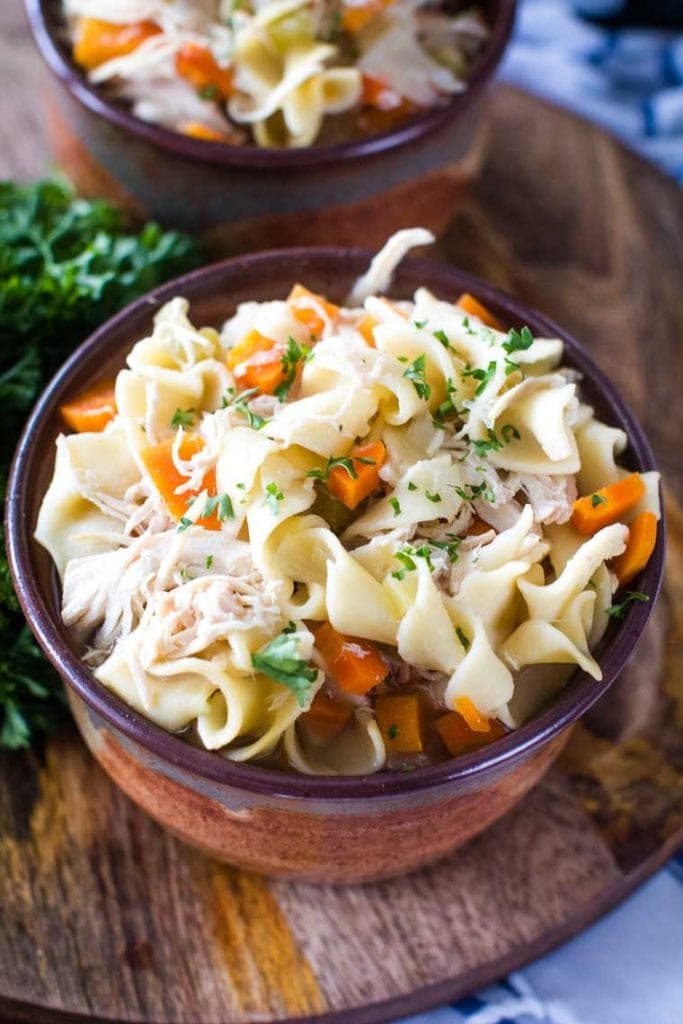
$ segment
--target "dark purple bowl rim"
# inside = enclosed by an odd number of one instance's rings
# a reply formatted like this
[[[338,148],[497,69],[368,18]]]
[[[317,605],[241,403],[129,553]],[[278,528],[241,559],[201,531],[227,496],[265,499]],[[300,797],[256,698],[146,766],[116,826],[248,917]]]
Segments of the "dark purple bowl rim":
[[[374,156],[405,146],[446,126],[467,108],[490,81],[501,59],[512,32],[517,0],[498,0],[499,9],[484,51],[476,61],[466,89],[442,106],[432,108],[407,120],[399,128],[347,143],[286,150],[234,145],[192,138],[137,118],[123,107],[107,100],[96,86],[90,85],[80,69],[65,56],[50,27],[45,8],[52,0],[24,0],[34,39],[47,65],[79,102],[96,115],[154,145],[191,159],[233,167],[300,170],[328,166]]]
[[[7,551],[14,585],[24,614],[46,656],[75,693],[121,733],[170,764],[196,776],[249,791],[280,797],[334,800],[410,794],[488,775],[526,758],[582,716],[606,692],[628,661],[649,619],[662,582],[665,545],[665,523],[663,513],[654,553],[639,579],[639,587],[651,600],[632,603],[611,640],[595,652],[604,673],[599,683],[578,669],[564,689],[536,716],[486,749],[408,772],[388,771],[369,776],[308,776],[233,762],[215,753],[196,748],[152,723],[99,684],[62,638],[31,572],[31,543],[23,516],[31,481],[25,467],[41,457],[32,437],[58,404],[81,360],[103,344],[109,334],[134,316],[181,293],[192,297],[193,289],[210,294],[213,281],[221,281],[227,270],[238,278],[241,270],[261,265],[264,277],[270,268],[305,260],[331,265],[342,264],[355,273],[365,267],[373,254],[369,250],[334,247],[299,247],[245,255],[220,261],[172,280],[130,304],[95,331],[70,356],[40,396],[19,440],[9,475],[5,513]],[[574,338],[548,318],[496,288],[463,271],[430,260],[410,258],[401,263],[432,287],[455,295],[467,290],[513,324],[529,324],[535,335],[562,338],[569,363],[591,378],[629,435],[627,452],[638,471],[656,469],[651,448],[638,422],[609,379]]]

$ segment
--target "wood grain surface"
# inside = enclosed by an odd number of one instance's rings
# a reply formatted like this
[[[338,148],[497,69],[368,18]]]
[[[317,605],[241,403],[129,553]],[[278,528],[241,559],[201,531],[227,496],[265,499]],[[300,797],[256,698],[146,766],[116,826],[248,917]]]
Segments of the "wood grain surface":
[[[329,1013],[351,1024],[387,1020],[464,993],[559,942],[619,900],[679,846],[683,840],[683,471],[680,458],[683,313],[683,197],[675,185],[595,128],[512,89],[499,88],[493,99],[488,149],[481,177],[459,211],[439,255],[521,296],[576,333],[627,396],[649,433],[667,482],[670,542],[665,593],[635,659],[609,694],[577,729],[558,767],[501,823],[448,860],[404,879],[347,889],[276,883],[216,864],[167,835],[117,791],[92,760],[70,727],[34,754],[2,754],[0,764],[0,1018],[9,1021],[132,1021],[162,1024],[222,1024],[302,1018],[311,1021]],[[0,4],[0,174],[28,179],[44,172],[49,162],[41,130],[40,68],[16,0]]]

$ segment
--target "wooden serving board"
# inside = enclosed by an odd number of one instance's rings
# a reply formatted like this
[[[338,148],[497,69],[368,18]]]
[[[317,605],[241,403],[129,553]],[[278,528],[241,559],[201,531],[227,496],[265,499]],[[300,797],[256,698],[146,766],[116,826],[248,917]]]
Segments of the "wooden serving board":
[[[560,764],[503,822],[434,868],[392,882],[338,889],[264,880],[213,862],[163,832],[114,788],[70,727],[36,753],[0,756],[0,1019],[15,1022],[135,1021],[141,1024],[245,1024],[275,1020],[358,1024],[389,1020],[470,992],[567,938],[625,896],[683,844],[683,476],[679,442],[683,431],[682,372],[683,196],[675,185],[595,128],[517,91],[500,88],[494,98],[486,159],[481,176],[441,247],[441,256],[506,288],[560,321],[585,342],[641,415],[664,472],[668,491],[670,543],[666,589],[636,658],[609,695],[576,730]],[[41,174],[46,155],[39,125],[20,116],[28,108],[15,84],[39,73],[13,2],[0,12],[0,56],[5,133],[0,152],[3,173]]]

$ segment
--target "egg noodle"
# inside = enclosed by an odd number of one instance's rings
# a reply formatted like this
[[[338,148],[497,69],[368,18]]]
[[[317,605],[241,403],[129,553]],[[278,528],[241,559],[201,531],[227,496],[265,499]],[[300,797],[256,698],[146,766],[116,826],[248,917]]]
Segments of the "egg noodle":
[[[438,299],[425,287],[401,301],[381,296],[407,249],[434,240],[424,229],[406,229],[391,238],[341,307],[298,284],[286,300],[242,302],[219,331],[193,325],[187,300],[175,297],[156,313],[152,334],[135,343],[115,381],[115,406],[106,424],[58,437],[54,476],[41,508],[36,535],[53,557],[63,584],[62,614],[99,682],[155,723],[238,762],[269,757],[302,773],[359,774],[380,771],[390,755],[416,755],[415,764],[475,746],[492,728],[513,729],[563,684],[574,665],[600,680],[600,668],[591,652],[606,630],[630,531],[638,516],[659,516],[657,473],[629,474],[615,461],[628,442],[623,431],[600,422],[577,394],[577,372],[562,367],[562,341],[533,337],[524,325],[507,330],[469,297]],[[639,484],[614,521],[611,493]],[[451,730],[458,719],[470,738],[459,745]],[[437,725],[426,740],[422,714]]]

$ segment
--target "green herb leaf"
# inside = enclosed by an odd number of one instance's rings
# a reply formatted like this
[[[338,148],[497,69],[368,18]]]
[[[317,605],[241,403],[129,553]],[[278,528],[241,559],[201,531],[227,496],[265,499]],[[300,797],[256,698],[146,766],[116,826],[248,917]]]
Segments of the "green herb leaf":
[[[509,354],[518,351],[528,350],[533,343],[534,339],[528,327],[524,326],[520,331],[513,329],[509,331],[506,341],[503,342],[503,348]]]
[[[265,487],[266,499],[266,503],[268,504],[273,515],[279,515],[279,502],[284,501],[284,494],[278,487],[276,483],[272,482]]]
[[[297,639],[289,627],[251,657],[252,665],[257,670],[292,690],[300,706],[305,708],[310,698],[312,685],[317,679],[319,673],[299,656]]]
[[[193,520],[188,517],[183,516],[179,520],[179,524],[177,528],[177,532],[183,532],[190,527],[194,525]]]
[[[489,451],[498,451],[502,450],[503,445],[492,429],[487,428],[487,440],[476,440],[472,441],[472,445],[479,457],[482,458],[486,457]]]
[[[475,396],[481,395],[495,373],[497,365],[496,360],[490,361],[486,370],[479,368],[472,369],[467,367],[460,373],[463,378],[470,377],[480,382],[475,391]]]
[[[431,387],[426,379],[426,355],[423,353],[415,359],[411,365],[404,371],[403,376],[412,382],[415,389],[419,397],[425,400],[429,399],[431,395]]]
[[[627,591],[627,597],[619,604],[613,605],[605,610],[608,616],[615,619],[621,619],[624,615],[631,604],[637,602],[649,602],[649,596],[639,591]]]
[[[215,84],[210,83],[196,90],[199,98],[208,101],[215,101],[218,97],[218,90]]]
[[[594,492],[591,496],[591,505],[593,509],[603,504],[607,504],[607,498]]]
[[[226,492],[222,494],[211,496],[207,498],[202,515],[203,517],[207,518],[216,513],[217,517],[220,522],[235,518],[231,498]]]
[[[408,490],[412,492],[417,490],[418,489],[416,484],[411,481],[409,481],[407,486]]]
[[[309,359],[312,353],[312,349],[305,345],[300,345],[294,338],[289,336],[286,350],[281,359],[282,369],[286,376],[284,381],[276,387],[274,393],[281,402],[285,400],[296,378],[299,365]]]
[[[501,427],[501,433],[505,444],[509,444],[513,438],[520,441],[520,434],[516,427],[512,424],[508,423]]]
[[[213,564],[214,559],[214,555],[208,555],[205,562],[205,566],[207,570],[210,570]]]
[[[389,499],[389,503],[393,510],[393,513],[395,517],[401,514],[401,507],[399,502],[397,498],[392,497]]]
[[[414,321],[414,326],[418,329],[423,329],[426,325],[428,321],[425,319],[426,320],[418,321]]]
[[[448,337],[443,330],[440,329],[434,332],[433,331],[433,336],[449,351],[451,347],[450,342]]]
[[[471,641],[460,627],[458,626],[455,631],[457,637],[465,651],[468,651],[471,646]]]
[[[195,408],[191,408],[184,410],[177,408],[174,413],[170,425],[175,428],[180,427],[191,427],[194,423]]]
[[[392,740],[398,737],[399,733],[399,729],[398,725],[392,723],[387,730],[387,737]]]
[[[445,541],[431,540],[429,542],[432,547],[439,549],[445,550],[451,563],[457,562],[458,557],[458,551],[462,543],[462,538],[457,537],[453,537],[453,539]]]
[[[425,490],[425,495],[428,500],[433,503],[439,503],[442,499],[440,494],[435,492],[430,492],[429,490]]]
[[[309,471],[306,476],[318,479],[324,482],[328,481],[331,470],[336,467],[340,467],[344,469],[352,480],[356,480],[358,476],[353,464],[354,459],[350,457],[329,457],[325,469],[314,469]],[[364,464],[376,465],[376,461],[366,458],[360,458],[356,460]]]
[[[269,421],[256,414],[249,408],[248,403],[251,399],[260,393],[258,388],[251,388],[234,395],[230,393],[234,390],[229,388],[223,399],[222,407],[226,408],[231,406],[246,418],[248,424],[252,429],[259,430],[263,428]]]

